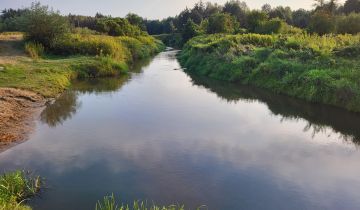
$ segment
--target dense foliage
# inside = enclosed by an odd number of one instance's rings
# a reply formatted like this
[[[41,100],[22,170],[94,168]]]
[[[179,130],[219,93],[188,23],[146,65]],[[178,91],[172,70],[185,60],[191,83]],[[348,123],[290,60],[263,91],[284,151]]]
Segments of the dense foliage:
[[[201,36],[191,39],[185,46],[180,56],[181,63],[189,71],[218,79],[254,85],[270,89],[275,92],[290,95],[310,101],[324,103],[339,106],[354,111],[360,112],[360,86],[358,80],[360,76],[360,35],[355,36],[349,35],[333,35],[323,36],[298,34],[285,36],[273,35],[246,34],[240,35],[218,35]]]
[[[230,0],[222,6],[217,4],[199,2],[192,8],[183,10],[179,15],[161,20],[144,20],[147,30],[150,34],[183,34],[185,37],[181,40],[185,41],[189,39],[189,21],[195,24],[190,28],[198,28],[197,33],[193,33],[194,36],[201,34],[224,33],[234,34],[247,32],[265,34],[276,34],[296,31],[305,33],[330,34],[328,33],[343,34],[349,33],[355,34],[360,32],[360,13],[360,0],[347,0],[344,5],[339,4],[336,0],[315,0],[314,9],[308,11],[303,9],[299,9],[294,11],[289,7],[278,6],[273,8],[268,4],[263,5],[261,10],[250,10],[246,3],[238,0]]]

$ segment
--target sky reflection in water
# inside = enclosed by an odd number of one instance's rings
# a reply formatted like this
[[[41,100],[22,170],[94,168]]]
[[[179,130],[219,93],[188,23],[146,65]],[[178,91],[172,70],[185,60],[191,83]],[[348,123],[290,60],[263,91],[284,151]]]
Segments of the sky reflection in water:
[[[73,91],[68,91],[42,113],[36,131],[28,141],[0,154],[0,167],[4,170],[21,168],[33,170],[46,178],[49,188],[41,197],[33,202],[34,209],[93,209],[96,200],[112,192],[125,202],[135,199],[148,199],[164,204],[179,202],[193,208],[205,204],[211,209],[360,209],[360,153],[357,147],[360,134],[360,119],[358,115],[334,108],[306,103],[288,97],[278,96],[262,90],[234,85],[185,74],[179,67],[174,51],[162,53],[150,61],[145,62],[142,69],[138,66],[133,74],[124,78],[102,80],[80,81],[74,84]]]

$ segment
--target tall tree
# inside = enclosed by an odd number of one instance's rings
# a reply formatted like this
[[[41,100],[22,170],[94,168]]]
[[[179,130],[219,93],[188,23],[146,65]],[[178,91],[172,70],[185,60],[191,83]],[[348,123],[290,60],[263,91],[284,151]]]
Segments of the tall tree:
[[[360,13],[360,0],[347,0],[344,5],[344,12],[347,14],[354,12],[356,13]]]
[[[223,12],[228,13],[235,17],[236,17],[237,20],[243,27],[246,23],[246,14],[249,9],[246,3],[238,0],[233,0],[226,2],[223,9]]]

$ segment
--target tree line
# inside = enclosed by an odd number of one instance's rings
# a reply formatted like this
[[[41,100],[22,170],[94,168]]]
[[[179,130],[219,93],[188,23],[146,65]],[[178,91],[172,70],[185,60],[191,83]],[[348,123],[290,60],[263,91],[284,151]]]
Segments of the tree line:
[[[323,35],[328,33],[355,34],[360,32],[360,0],[348,0],[343,4],[339,4],[337,0],[314,0],[314,6],[312,10],[307,10],[303,9],[293,10],[289,7],[278,6],[273,8],[270,4],[265,4],[259,9],[251,10],[246,3],[239,0],[230,0],[223,5],[219,5],[215,3],[199,1],[193,8],[187,8],[174,17],[169,17],[162,20],[150,20],[143,18],[138,15],[130,13],[125,18],[106,16],[98,13],[94,16],[86,16],[69,14],[66,18],[69,23],[74,28],[86,28],[99,33],[115,36],[120,36],[124,35],[131,36],[141,35],[145,33],[153,35],[180,33],[184,41],[196,35],[205,33],[209,34],[216,33],[257,33],[262,34],[285,33],[295,33],[301,31]],[[0,30],[4,31],[20,31],[24,29],[23,25],[19,24],[19,19],[26,14],[28,9],[4,9],[0,17]]]

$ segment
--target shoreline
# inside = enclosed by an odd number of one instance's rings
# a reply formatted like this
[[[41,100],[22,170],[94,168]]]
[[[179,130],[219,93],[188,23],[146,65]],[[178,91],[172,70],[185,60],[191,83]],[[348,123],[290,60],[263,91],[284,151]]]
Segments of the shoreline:
[[[0,152],[4,151],[27,140],[30,134],[34,131],[36,118],[38,117],[45,106],[47,101],[44,97],[38,94],[31,91],[18,89],[14,88],[0,88],[0,108],[1,106],[0,115]]]

